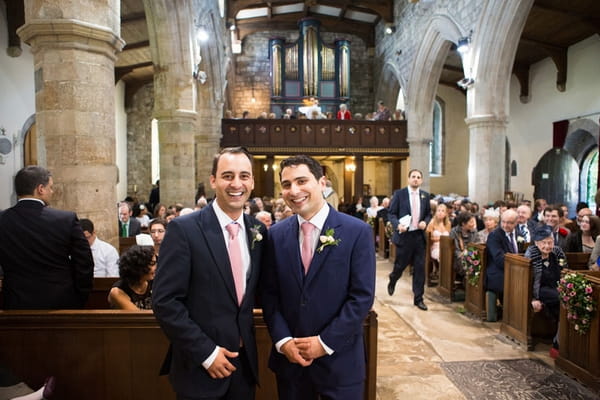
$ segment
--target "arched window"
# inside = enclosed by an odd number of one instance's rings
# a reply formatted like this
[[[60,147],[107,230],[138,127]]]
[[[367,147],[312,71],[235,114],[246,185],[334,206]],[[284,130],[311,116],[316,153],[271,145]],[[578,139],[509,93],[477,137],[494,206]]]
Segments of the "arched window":
[[[598,175],[598,148],[595,148],[587,154],[583,161],[581,171],[581,178],[580,182],[581,186],[581,201],[587,202],[592,210],[595,212],[595,205],[596,207],[595,196],[597,191]]]
[[[442,100],[436,98],[433,108],[433,113],[432,140],[430,144],[430,175],[442,175],[443,155],[443,142],[444,120],[444,105]]]

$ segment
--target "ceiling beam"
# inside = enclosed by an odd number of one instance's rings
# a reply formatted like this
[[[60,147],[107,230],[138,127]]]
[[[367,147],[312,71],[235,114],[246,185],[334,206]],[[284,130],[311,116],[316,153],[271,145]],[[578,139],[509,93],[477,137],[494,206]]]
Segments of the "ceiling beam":
[[[142,12],[138,12],[125,15],[121,15],[121,24],[132,22],[137,22],[141,20],[146,20],[145,12],[143,10]]]
[[[149,40],[145,40],[145,41],[136,42],[132,43],[129,43],[125,45],[122,51],[132,50],[147,47],[149,47]]]

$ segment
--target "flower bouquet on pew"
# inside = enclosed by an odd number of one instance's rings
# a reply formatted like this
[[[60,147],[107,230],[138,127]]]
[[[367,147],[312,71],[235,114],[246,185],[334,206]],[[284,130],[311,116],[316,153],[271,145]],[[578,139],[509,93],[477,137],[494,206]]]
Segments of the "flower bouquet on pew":
[[[462,265],[468,282],[471,286],[475,286],[479,283],[481,272],[481,258],[479,252],[477,248],[473,246],[468,246],[463,250]]]
[[[584,335],[588,332],[593,314],[596,309],[596,305],[592,296],[593,290],[591,283],[584,275],[575,273],[567,273],[559,280],[557,288],[561,305],[567,310],[567,320],[579,334]]]

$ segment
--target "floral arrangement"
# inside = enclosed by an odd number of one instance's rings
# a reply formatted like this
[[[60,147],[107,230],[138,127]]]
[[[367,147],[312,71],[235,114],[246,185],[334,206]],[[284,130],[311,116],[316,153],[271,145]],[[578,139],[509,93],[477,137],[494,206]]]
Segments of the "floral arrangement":
[[[468,283],[472,286],[476,286],[479,282],[480,277],[481,273],[481,258],[479,252],[477,248],[473,246],[468,246],[463,250],[462,257],[462,265],[465,272]]]
[[[254,225],[250,230],[252,234],[252,238],[251,249],[254,249],[255,243],[263,240],[263,236],[260,232],[261,225]]]
[[[583,274],[567,273],[559,280],[557,290],[558,288],[559,298],[562,305],[567,310],[567,320],[579,334],[583,335],[587,333],[590,327],[592,315],[595,311],[596,305],[592,297],[593,289],[588,279]]]
[[[319,239],[321,244],[318,248],[317,250],[318,252],[322,252],[325,247],[328,246],[333,245],[337,246],[341,241],[341,239],[336,239],[334,238],[335,232],[333,228],[330,228],[325,231],[325,234],[320,236]]]
[[[391,222],[390,221],[387,221],[386,225],[385,223],[385,232],[386,238],[390,239],[393,235],[394,231],[394,229]]]
[[[376,217],[368,217],[367,219],[367,223],[373,228],[375,227],[375,223]]]

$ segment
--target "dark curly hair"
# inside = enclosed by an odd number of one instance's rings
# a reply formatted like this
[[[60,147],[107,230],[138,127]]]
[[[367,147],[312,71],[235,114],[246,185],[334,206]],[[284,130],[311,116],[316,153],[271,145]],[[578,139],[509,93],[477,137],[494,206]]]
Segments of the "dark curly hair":
[[[128,284],[133,285],[139,282],[140,278],[144,275],[150,272],[150,267],[149,265],[152,261],[154,254],[154,248],[151,246],[142,246],[134,245],[127,250],[124,254],[122,254],[119,260],[119,272],[120,278]]]
[[[466,224],[470,219],[475,217],[475,215],[471,213],[467,212],[460,212],[455,218],[456,225],[461,226],[464,224]]]

